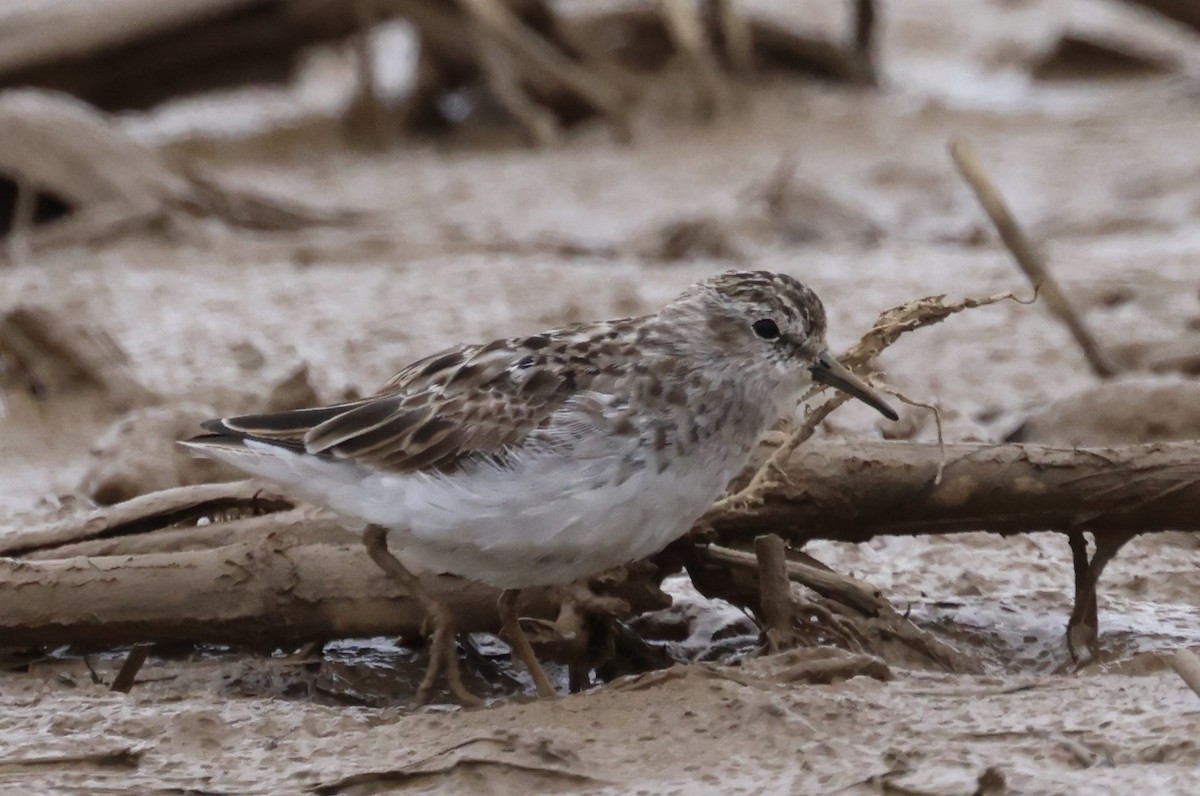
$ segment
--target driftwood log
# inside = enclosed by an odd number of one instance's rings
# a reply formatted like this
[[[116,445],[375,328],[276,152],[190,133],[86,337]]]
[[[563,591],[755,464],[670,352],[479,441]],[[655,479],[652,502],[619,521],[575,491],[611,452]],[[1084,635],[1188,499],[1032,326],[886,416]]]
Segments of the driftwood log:
[[[209,641],[269,650],[329,639],[387,635],[418,636],[424,618],[422,608],[369,560],[362,545],[291,544],[268,534],[259,540],[188,552],[72,558],[43,561],[0,560],[0,638],[4,647],[69,644],[110,646],[140,641]],[[461,631],[489,631],[500,627],[495,605],[500,592],[459,578],[427,578],[427,586],[453,613]],[[523,616],[553,617],[558,609],[545,590],[523,592]]]
[[[756,534],[775,532],[797,547],[812,538],[861,543],[879,535],[920,535],[983,531],[1007,535],[1040,531],[1088,531],[1100,538],[1167,530],[1200,530],[1200,444],[1190,442],[1070,449],[1011,444],[998,445],[960,444],[944,446],[899,442],[844,442],[810,441],[793,452],[782,473],[756,503],[706,516],[720,540],[728,544],[750,544]],[[943,465],[941,483],[935,483],[939,465]]]
[[[372,566],[359,546],[306,543],[304,530],[330,525],[247,482],[176,489],[147,496],[76,521],[7,537],[5,553],[26,558],[0,561],[0,644],[14,646],[73,642],[111,645],[145,640],[202,640],[266,646],[340,637],[417,632],[420,610]],[[1200,530],[1200,445],[1184,443],[1068,450],[1016,445],[933,445],[897,442],[812,442],[792,453],[780,476],[751,504],[706,516],[694,546],[712,538],[729,547],[749,548],[760,533],[775,532],[795,547],[817,537],[857,543],[875,536],[987,531],[1004,535],[1053,530],[1069,534],[1075,552],[1077,596],[1068,636],[1076,659],[1087,661],[1096,633],[1095,588],[1104,565],[1134,535],[1165,530]],[[429,584],[452,607],[464,630],[496,630],[495,591],[450,577],[436,577]],[[643,598],[672,567],[666,562],[648,579],[610,582],[606,595],[625,599],[633,610],[654,602]],[[559,607],[553,592],[530,593],[525,615],[553,617]],[[140,554],[162,533],[190,551]],[[105,556],[62,558],[73,544],[106,544]],[[1086,531],[1095,535],[1097,552],[1090,561],[1079,542]],[[244,518],[195,526],[196,517],[239,516]],[[793,580],[812,581],[813,567],[794,567]],[[816,583],[827,594],[837,593],[837,583]],[[853,602],[861,602],[861,586],[852,584]]]

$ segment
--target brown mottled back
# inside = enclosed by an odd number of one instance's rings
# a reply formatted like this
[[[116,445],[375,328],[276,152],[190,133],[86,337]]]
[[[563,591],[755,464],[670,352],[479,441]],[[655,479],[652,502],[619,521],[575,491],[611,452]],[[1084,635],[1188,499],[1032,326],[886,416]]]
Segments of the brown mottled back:
[[[465,456],[497,454],[518,445],[572,396],[584,390],[606,391],[615,375],[623,338],[636,320],[620,320],[577,325],[532,336],[499,340],[483,345],[460,345],[422,359],[401,370],[375,395],[359,401],[314,409],[227,418],[204,424],[208,431],[294,447],[310,453],[353,460],[369,468],[399,473],[427,470],[450,471],[460,465]]]

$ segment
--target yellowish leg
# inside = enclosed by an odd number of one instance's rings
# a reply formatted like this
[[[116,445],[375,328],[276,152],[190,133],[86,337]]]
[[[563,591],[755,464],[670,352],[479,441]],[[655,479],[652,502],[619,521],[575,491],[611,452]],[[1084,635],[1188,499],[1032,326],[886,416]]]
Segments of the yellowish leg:
[[[509,589],[503,591],[497,603],[502,624],[502,635],[510,644],[515,654],[521,659],[533,678],[539,698],[554,698],[557,694],[544,672],[526,636],[520,626],[517,611],[517,603],[519,596],[519,590]]]
[[[430,660],[424,677],[417,691],[418,702],[424,703],[428,701],[440,674],[444,674],[449,691],[463,706],[477,706],[483,704],[482,700],[470,693],[461,681],[452,619],[448,611],[424,589],[417,577],[412,573],[389,551],[387,543],[387,528],[370,524],[364,533],[363,540],[370,558],[388,575],[398,581],[407,592],[421,604],[433,629],[430,651]]]

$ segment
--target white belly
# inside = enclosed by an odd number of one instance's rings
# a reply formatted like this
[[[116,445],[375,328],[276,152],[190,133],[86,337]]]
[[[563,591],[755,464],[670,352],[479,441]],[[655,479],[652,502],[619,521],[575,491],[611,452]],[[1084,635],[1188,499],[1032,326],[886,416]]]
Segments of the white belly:
[[[749,451],[723,451],[723,457],[695,455],[675,460],[661,472],[653,464],[631,471],[623,481],[616,478],[619,462],[613,458],[569,459],[551,454],[529,458],[510,470],[486,464],[456,474],[383,474],[251,442],[255,468],[242,456],[234,464],[276,481],[354,521],[388,527],[390,547],[407,564],[421,570],[451,573],[506,589],[565,583],[653,554],[688,530],[745,463]]]

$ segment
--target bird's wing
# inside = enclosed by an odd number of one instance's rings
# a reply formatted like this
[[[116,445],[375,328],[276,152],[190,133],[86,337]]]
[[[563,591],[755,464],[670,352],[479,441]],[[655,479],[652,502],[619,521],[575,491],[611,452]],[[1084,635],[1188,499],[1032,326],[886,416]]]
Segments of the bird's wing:
[[[393,377],[377,395],[349,403],[277,413],[224,418],[207,422],[204,427],[217,436],[195,440],[251,439],[337,459],[350,460],[375,470],[402,473],[424,470],[452,471],[471,456],[497,454],[519,445],[571,398],[584,392],[606,392],[614,385],[616,344],[608,336],[608,325],[589,324],[554,337],[543,335],[454,347],[413,363]]]

